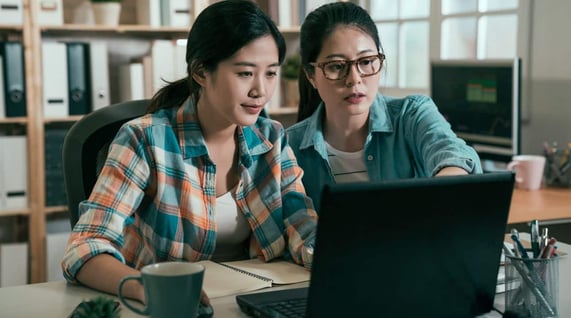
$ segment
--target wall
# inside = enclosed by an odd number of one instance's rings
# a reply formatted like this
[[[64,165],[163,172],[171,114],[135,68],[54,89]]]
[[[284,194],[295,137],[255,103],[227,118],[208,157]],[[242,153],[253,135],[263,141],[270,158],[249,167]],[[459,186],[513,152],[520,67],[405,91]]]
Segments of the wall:
[[[524,124],[522,131],[522,152],[541,154],[543,141],[557,141],[561,146],[571,142],[571,43],[569,39],[569,30],[571,26],[571,21],[568,16],[571,11],[571,0],[551,0],[549,1],[532,1],[532,10],[531,47],[530,51],[531,65],[529,84],[530,93],[529,118]]]

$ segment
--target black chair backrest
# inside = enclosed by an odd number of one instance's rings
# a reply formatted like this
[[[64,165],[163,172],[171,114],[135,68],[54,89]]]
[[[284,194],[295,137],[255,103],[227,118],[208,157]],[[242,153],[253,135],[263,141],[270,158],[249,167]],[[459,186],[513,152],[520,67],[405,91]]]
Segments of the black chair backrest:
[[[86,115],[74,124],[65,136],[63,147],[63,170],[68,209],[72,229],[79,218],[78,206],[80,202],[88,198],[95,183],[101,168],[107,155],[108,148],[121,125],[130,120],[145,114],[150,100],[134,100],[110,105],[94,111]]]

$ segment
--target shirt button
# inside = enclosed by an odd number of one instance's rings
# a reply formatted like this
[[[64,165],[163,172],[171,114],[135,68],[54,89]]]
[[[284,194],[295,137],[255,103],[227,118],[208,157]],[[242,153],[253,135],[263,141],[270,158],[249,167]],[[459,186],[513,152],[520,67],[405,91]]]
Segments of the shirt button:
[[[373,155],[368,155],[367,158],[368,161],[372,161],[374,159]]]

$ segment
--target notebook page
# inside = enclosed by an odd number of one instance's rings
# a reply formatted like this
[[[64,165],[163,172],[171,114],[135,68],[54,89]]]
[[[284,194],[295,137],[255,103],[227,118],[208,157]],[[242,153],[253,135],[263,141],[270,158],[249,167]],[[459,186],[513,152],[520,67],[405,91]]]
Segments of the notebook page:
[[[246,260],[226,262],[222,264],[236,268],[240,270],[271,279],[274,284],[290,284],[309,281],[310,277],[310,272],[302,266],[294,263],[283,260],[276,260],[268,262],[265,262],[259,259],[250,259]]]
[[[203,288],[208,296],[210,298],[214,298],[237,294],[239,293],[252,291],[272,286],[271,280],[258,278],[235,270],[231,268],[212,261],[199,261],[198,264],[204,265],[205,269],[203,284]]]

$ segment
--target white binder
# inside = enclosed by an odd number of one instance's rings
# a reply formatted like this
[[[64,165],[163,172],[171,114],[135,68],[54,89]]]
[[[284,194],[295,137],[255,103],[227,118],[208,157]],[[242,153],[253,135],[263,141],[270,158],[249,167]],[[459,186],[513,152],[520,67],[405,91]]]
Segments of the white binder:
[[[27,182],[28,178],[27,167],[27,137],[19,135],[11,135],[9,136],[0,136],[0,149],[3,149],[0,153],[0,183],[3,183],[0,187],[0,210],[9,209],[15,209],[26,208],[28,204],[28,187]]]
[[[102,41],[93,41],[89,43],[90,69],[92,102],[92,109],[95,110],[106,106],[110,104],[109,68],[108,63],[108,51],[106,42]]]
[[[173,61],[174,53],[174,43],[170,40],[154,40],[152,44],[151,52],[152,62],[153,90],[153,94],[157,92],[162,87],[166,85],[165,81],[171,81],[175,80],[174,71],[174,63],[168,61]]]
[[[209,0],[195,0],[193,1],[192,12],[192,21],[194,21],[199,14],[207,7],[215,1]]]
[[[68,78],[67,71],[68,67],[67,60],[67,50],[65,42],[47,41],[42,41],[42,59],[43,93],[43,101],[44,117],[48,118],[61,117],[66,117],[69,113],[68,86]]]
[[[27,285],[28,260],[28,244],[24,242],[20,243],[6,243],[0,244],[0,287]]]
[[[63,25],[63,5],[62,0],[38,0],[39,2],[38,20],[38,24],[43,25]]]
[[[126,101],[140,99],[144,99],[145,97],[144,87],[143,64],[141,63],[130,63],[130,64],[119,65],[119,77],[120,99],[121,102]]]
[[[0,0],[0,25],[23,25],[23,0]]]
[[[0,119],[6,117],[6,107],[4,89],[5,91],[4,82],[3,59],[3,58],[0,54]]]
[[[136,12],[137,22],[140,25],[146,25],[156,27],[161,27],[161,5],[160,1],[154,0],[137,0]]]
[[[161,0],[161,15],[162,25],[167,26],[174,26],[189,27],[191,22],[190,5],[190,0]]]
[[[146,55],[141,58],[141,62],[143,66],[143,71],[144,77],[143,81],[144,85],[144,95],[146,99],[150,99],[152,98],[154,94],[153,85],[152,56],[150,55]]]
[[[173,67],[173,79],[176,80],[184,78],[187,76],[186,50],[186,40],[178,42],[178,41],[173,43],[174,48],[173,53],[174,54],[173,61],[174,62]]]
[[[46,261],[47,281],[64,281],[65,279],[62,272],[61,265],[61,260],[63,259],[64,253],[70,234],[70,232],[64,232],[60,233],[47,233],[46,238]]]
[[[280,0],[278,6],[278,20],[279,26],[283,28],[288,27],[292,27],[293,23],[292,22],[292,13],[291,15],[292,5],[291,0]]]

